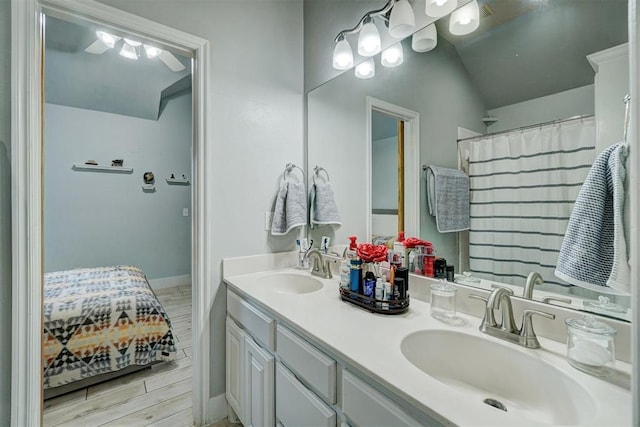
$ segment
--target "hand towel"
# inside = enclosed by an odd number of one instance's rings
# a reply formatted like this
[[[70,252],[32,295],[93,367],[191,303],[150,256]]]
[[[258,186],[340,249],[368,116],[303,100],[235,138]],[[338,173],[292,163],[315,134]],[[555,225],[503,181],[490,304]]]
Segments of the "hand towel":
[[[311,225],[331,225],[338,229],[341,226],[341,222],[336,203],[333,190],[330,182],[314,182],[311,194]]]
[[[430,214],[436,217],[436,223],[438,231],[442,233],[447,232],[457,232],[469,229],[470,224],[469,209],[469,178],[463,171],[438,167],[431,165],[427,169],[427,197]]]
[[[306,191],[304,183],[291,181],[285,177],[281,180],[279,190],[277,194],[271,231],[271,235],[284,235],[295,228],[305,225],[307,221],[306,204]]]
[[[557,277],[571,284],[604,293],[625,294],[630,293],[630,268],[628,260],[623,221],[625,166],[627,147],[625,143],[618,143],[604,150],[595,160],[581,188],[572,211],[561,248],[555,272]]]

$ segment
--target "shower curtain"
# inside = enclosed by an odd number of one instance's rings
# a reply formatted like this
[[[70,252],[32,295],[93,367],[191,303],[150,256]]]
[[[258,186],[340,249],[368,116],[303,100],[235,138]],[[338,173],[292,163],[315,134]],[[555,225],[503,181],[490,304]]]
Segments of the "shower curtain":
[[[470,178],[470,199],[469,268],[475,275],[494,281],[522,285],[530,272],[537,271],[543,276],[545,282],[569,286],[554,275],[557,259],[572,208],[581,186],[595,158],[595,146],[596,138],[595,119],[591,118],[573,119],[533,128],[521,129],[473,140],[463,145],[464,157],[468,158],[467,170]]]

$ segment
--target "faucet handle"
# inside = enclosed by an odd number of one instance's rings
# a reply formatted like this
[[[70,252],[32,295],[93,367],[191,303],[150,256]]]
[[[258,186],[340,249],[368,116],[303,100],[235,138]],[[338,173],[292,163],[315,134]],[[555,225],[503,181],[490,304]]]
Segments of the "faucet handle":
[[[470,294],[467,296],[471,299],[476,299],[484,301],[485,303],[489,300],[487,299],[489,298],[474,294]]]
[[[520,336],[524,339],[525,343],[525,347],[530,348],[540,348],[540,345],[534,330],[532,320],[533,315],[538,315],[552,320],[557,317],[553,314],[537,310],[528,309],[523,311],[523,318]]]
[[[545,296],[547,297],[543,297],[542,302],[548,304],[552,305],[551,302],[552,301],[568,304],[572,304],[572,300],[568,298],[563,298],[551,296]]]

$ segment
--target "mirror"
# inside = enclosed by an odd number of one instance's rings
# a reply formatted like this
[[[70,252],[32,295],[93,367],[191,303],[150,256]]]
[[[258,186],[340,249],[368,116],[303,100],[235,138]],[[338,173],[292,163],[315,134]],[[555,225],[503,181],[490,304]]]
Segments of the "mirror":
[[[433,165],[455,169],[460,168],[457,139],[476,134],[489,134],[576,116],[596,116],[596,152],[622,139],[624,107],[622,94],[628,92],[627,77],[618,75],[609,86],[595,80],[607,77],[603,67],[597,74],[599,58],[592,55],[606,50],[605,57],[623,49],[627,39],[627,3],[623,0],[566,0],[551,2],[504,0],[479,1],[482,17],[479,29],[467,36],[453,36],[448,31],[448,16],[437,21],[438,41],[436,48],[426,53],[412,51],[410,37],[403,41],[404,63],[394,68],[381,67],[379,57],[374,57],[376,73],[372,79],[357,79],[351,69],[307,93],[308,135],[308,170],[321,165],[330,175],[342,223],[339,230],[311,229],[311,237],[319,240],[321,235],[331,235],[335,244],[346,244],[348,235],[357,235],[359,241],[370,241],[372,214],[370,208],[372,182],[379,180],[378,169],[371,160],[371,123],[375,108],[369,100],[374,99],[414,112],[419,116],[415,134],[417,160],[405,155],[405,183],[415,183],[418,189],[415,209],[404,205],[405,215],[416,215],[417,232],[407,234],[431,241],[440,256],[456,266],[457,273],[467,270],[468,233],[438,233],[434,217],[428,214],[425,181],[421,165]],[[582,310],[592,310],[583,304],[584,300],[599,300],[599,293],[576,287],[567,287],[546,283],[534,290],[534,298],[549,296],[572,299],[572,304],[552,302]],[[613,302],[624,307],[622,312],[593,310],[614,317],[630,320],[630,297],[606,295]],[[610,109],[599,109],[606,97],[615,105]],[[471,283],[467,280],[464,284],[490,286],[494,280]],[[392,173],[398,168],[392,159],[386,162]],[[525,278],[517,278],[513,284],[524,288]],[[416,164],[411,172],[406,170],[406,159]]]

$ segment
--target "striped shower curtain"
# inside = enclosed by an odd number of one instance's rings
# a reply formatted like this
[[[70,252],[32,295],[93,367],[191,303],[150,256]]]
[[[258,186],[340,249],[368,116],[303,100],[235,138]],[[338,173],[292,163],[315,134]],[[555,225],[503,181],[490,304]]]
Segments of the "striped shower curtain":
[[[528,274],[533,271],[539,272],[546,282],[568,286],[553,274],[564,235],[572,208],[581,186],[595,158],[595,147],[596,135],[594,118],[582,118],[479,138],[468,143],[468,171],[470,179],[470,199],[469,268],[477,276],[500,282],[523,285]]]

